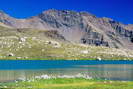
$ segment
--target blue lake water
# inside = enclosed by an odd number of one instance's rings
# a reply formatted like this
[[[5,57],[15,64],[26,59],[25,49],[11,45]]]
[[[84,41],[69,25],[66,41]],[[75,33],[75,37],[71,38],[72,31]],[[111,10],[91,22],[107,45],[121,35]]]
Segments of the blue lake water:
[[[89,76],[93,78],[100,79],[114,80],[129,81],[133,81],[133,61],[63,61],[65,60],[59,61],[50,61],[46,60],[44,61],[40,60],[40,61],[35,60],[29,61],[11,61],[8,60],[4,61],[0,61],[0,82],[6,82],[21,79],[31,79],[36,77],[37,76],[45,75],[54,76],[61,76],[65,75],[70,76],[74,76],[80,74],[80,75]]]

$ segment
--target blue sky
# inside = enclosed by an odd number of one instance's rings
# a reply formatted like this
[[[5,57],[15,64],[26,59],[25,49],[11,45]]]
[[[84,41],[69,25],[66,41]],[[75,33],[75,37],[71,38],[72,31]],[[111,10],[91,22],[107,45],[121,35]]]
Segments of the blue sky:
[[[107,17],[112,18],[123,23],[129,24],[133,24],[133,0],[0,0],[0,9],[4,11],[10,15],[14,17],[20,18],[24,18],[37,15],[38,14],[45,10],[51,9],[66,10],[84,11],[87,11],[99,17]]]

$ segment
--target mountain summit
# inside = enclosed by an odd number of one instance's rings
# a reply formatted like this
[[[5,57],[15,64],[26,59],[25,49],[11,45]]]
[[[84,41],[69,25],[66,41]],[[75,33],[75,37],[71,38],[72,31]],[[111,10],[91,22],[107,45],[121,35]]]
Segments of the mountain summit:
[[[0,22],[8,26],[19,29],[24,28],[28,28],[38,30],[36,29],[47,30],[56,30],[67,40],[71,42],[78,43],[88,44],[90,45],[103,46],[115,48],[122,48],[133,49],[133,25],[126,25],[116,21],[109,18],[103,17],[104,18],[99,18],[87,12],[79,12],[64,10],[47,10],[49,11],[45,11],[36,16],[31,17],[27,19],[18,19],[11,17],[0,10]]]

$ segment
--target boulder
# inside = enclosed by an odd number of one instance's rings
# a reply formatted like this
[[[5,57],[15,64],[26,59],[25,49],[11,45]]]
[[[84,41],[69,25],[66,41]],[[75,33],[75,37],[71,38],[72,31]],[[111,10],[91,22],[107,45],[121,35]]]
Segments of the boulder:
[[[100,61],[103,60],[99,57],[98,56],[96,60]]]
[[[21,38],[19,39],[21,42],[25,42],[27,40],[25,38]]]
[[[13,53],[9,53],[8,56],[14,56],[14,54]]]

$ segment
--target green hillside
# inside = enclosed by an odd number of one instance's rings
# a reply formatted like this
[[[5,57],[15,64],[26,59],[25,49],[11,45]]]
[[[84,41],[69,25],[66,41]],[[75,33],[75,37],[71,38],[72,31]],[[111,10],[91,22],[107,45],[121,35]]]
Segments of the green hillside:
[[[53,60],[64,60],[62,59],[68,60],[72,60],[70,59],[77,60],[83,60],[87,59],[89,60],[94,59],[99,59],[110,60],[108,59],[115,60],[121,60],[121,59],[125,60],[129,59],[133,59],[133,51],[124,49],[120,49],[110,48],[106,47],[98,46],[85,45],[77,43],[70,43],[69,41],[65,40],[65,38],[56,31],[52,30],[50,31],[46,30],[30,29],[16,29],[6,28],[1,26],[0,29],[0,59],[4,60],[7,59],[12,59],[14,60],[19,59],[21,60],[26,59],[31,60],[35,59],[42,60],[48,60],[46,59]]]

